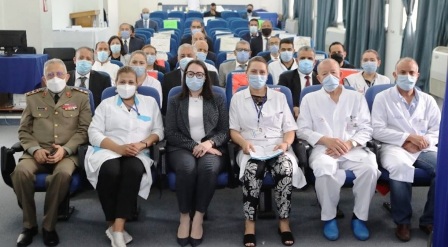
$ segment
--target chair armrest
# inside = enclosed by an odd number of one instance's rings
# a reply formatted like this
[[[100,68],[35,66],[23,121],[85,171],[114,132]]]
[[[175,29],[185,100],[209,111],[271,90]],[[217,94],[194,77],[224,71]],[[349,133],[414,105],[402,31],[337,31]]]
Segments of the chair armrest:
[[[1,174],[5,183],[6,184],[11,187],[12,187],[12,181],[10,175],[14,170],[16,165],[16,162],[14,157],[14,153],[23,151],[23,147],[21,146],[20,142],[16,142],[11,148],[4,147],[6,146],[1,147],[0,165],[1,169]]]
[[[378,155],[380,148],[381,150],[382,144],[380,141],[373,139],[369,141],[366,144],[366,145],[370,150],[371,148],[371,151],[377,155]]]
[[[230,140],[228,143],[229,163],[230,164],[229,171],[229,187],[231,188],[235,188],[238,184],[239,170],[238,166],[236,162],[236,157],[240,149],[240,147],[236,144]]]
[[[154,165],[155,165],[160,176],[161,175],[166,175],[166,140],[163,140],[156,143],[150,147],[150,152],[152,155],[154,161]]]
[[[14,152],[22,152],[24,151],[23,147],[22,147],[20,142],[16,142],[11,148]]]
[[[294,142],[293,147],[294,153],[295,153],[297,157],[299,162],[299,166],[301,167],[304,172],[305,170],[305,169],[309,168],[309,162],[308,158],[310,153],[312,149],[312,147],[307,141],[300,139],[296,139],[296,142]]]

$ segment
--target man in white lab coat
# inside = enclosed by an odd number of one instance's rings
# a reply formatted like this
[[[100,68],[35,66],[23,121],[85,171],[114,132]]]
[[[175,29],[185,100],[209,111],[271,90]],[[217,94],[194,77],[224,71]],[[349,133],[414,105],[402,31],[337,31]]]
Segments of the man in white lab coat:
[[[316,192],[321,208],[321,219],[324,223],[323,234],[329,240],[338,240],[339,232],[336,217],[336,210],[340,196],[340,190],[346,179],[345,170],[352,170],[356,177],[354,181],[353,192],[355,199],[352,222],[351,222],[353,233],[358,240],[367,240],[369,236],[369,231],[365,223],[368,219],[369,207],[380,174],[376,161],[376,156],[365,147],[367,141],[371,140],[372,132],[368,107],[364,96],[358,92],[346,89],[339,84],[340,70],[338,63],[332,59],[325,59],[319,64],[317,77],[323,86],[321,90],[307,94],[302,100],[300,107],[301,112],[297,121],[298,127],[297,134],[298,138],[304,139],[314,147],[309,158],[310,165],[316,178],[315,186]]]
[[[412,215],[411,198],[415,167],[424,169],[433,178],[429,189],[427,201],[420,222],[420,228],[428,234],[432,231],[434,207],[434,186],[437,157],[437,147],[441,114],[439,109],[433,97],[414,88],[419,75],[417,63],[411,58],[403,58],[398,61],[394,75],[397,85],[378,94],[375,99],[372,109],[372,117],[373,137],[384,143],[380,151],[380,160],[383,167],[389,171],[392,213],[392,217],[397,226],[395,234],[401,241],[410,241],[410,220]]]

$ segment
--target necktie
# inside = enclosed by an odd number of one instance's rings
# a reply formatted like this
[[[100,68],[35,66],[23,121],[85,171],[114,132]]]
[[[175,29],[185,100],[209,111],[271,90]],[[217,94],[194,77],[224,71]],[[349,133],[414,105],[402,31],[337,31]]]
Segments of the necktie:
[[[82,76],[84,77],[79,77],[80,81],[81,79],[80,87],[86,88],[85,82],[87,78],[88,77]]]
[[[54,97],[54,101],[56,105],[60,97],[58,94],[55,94]]]
[[[305,86],[306,87],[310,86],[310,76],[306,75],[305,77],[306,81]]]
[[[266,39],[265,51],[269,51],[269,40],[266,36],[265,41]]]
[[[128,54],[128,50],[129,52],[128,47],[127,40],[124,40],[124,49],[126,54]]]

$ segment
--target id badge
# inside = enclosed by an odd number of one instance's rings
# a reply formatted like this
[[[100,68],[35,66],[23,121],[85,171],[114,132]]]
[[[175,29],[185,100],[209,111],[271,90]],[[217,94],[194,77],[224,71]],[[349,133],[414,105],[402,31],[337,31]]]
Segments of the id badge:
[[[347,122],[346,131],[349,132],[355,131],[357,130],[359,126],[358,124],[358,120],[357,116],[351,116],[347,119],[348,121]]]

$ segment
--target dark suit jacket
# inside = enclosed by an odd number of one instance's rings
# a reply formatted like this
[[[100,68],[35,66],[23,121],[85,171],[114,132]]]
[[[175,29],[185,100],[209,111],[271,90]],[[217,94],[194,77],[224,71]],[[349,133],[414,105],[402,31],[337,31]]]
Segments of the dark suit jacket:
[[[181,99],[175,96],[168,100],[169,108],[166,114],[165,123],[165,136],[168,146],[168,152],[180,149],[186,149],[190,151],[198,144],[191,138],[188,113],[189,109],[189,98]],[[225,149],[229,136],[229,131],[228,110],[224,98],[220,95],[214,95],[214,99],[206,100],[203,101],[203,116],[205,136],[201,141],[212,140],[219,149]]]
[[[137,50],[141,50],[145,43],[144,41],[140,39],[135,37],[131,37],[130,39],[129,50],[129,54]]]
[[[252,16],[250,17],[259,17],[259,14],[257,12],[253,11],[252,12]],[[247,11],[245,12],[244,13],[242,17],[244,19],[248,19],[248,16]]]
[[[251,57],[253,57],[257,55],[260,52],[264,50],[263,45],[263,37],[260,33],[257,37],[251,39],[250,41]]]
[[[156,33],[158,30],[158,23],[152,20],[149,20],[149,28],[155,29],[154,30]],[[134,27],[137,28],[145,28],[143,22],[143,20],[141,19],[137,21],[136,20]]]
[[[178,62],[178,60],[177,56],[174,56],[168,60],[171,70],[175,70]],[[213,61],[215,64],[216,67],[216,62],[217,58],[216,54],[213,52],[209,51],[207,54],[206,59]]]
[[[177,86],[180,86],[182,78],[181,77],[182,74],[180,69],[176,69],[164,75],[164,82],[161,84],[162,88],[163,99],[164,99],[168,99],[168,94],[171,89]],[[219,81],[218,76],[216,73],[217,72],[209,71],[209,77],[214,86],[218,86],[219,85]],[[161,112],[164,116],[166,113],[168,100],[163,100]]]
[[[269,53],[267,54],[263,56],[262,57],[267,61],[265,62],[269,62],[271,59],[271,53]]]
[[[206,13],[205,11],[203,16],[206,17],[213,17],[211,16],[217,17],[221,17],[221,12],[219,12],[215,11],[215,15],[213,15],[212,16],[211,11],[207,11]]]
[[[294,70],[286,71],[281,74],[279,78],[278,85],[280,85],[288,87],[291,91],[293,99],[293,106],[295,106],[299,107],[300,103],[301,83],[299,74],[297,69]],[[315,74],[316,73],[312,73],[312,84],[315,85],[319,85],[320,83],[317,78]]]
[[[95,108],[99,105],[101,101],[101,97],[102,93],[105,88],[111,87],[111,81],[110,77],[107,73],[91,70],[90,72],[89,83],[89,88],[87,88],[91,91],[93,95]],[[68,72],[70,76],[69,80],[67,81],[67,85],[70,86],[74,86],[76,78],[75,77],[76,74],[74,70]],[[92,113],[94,110],[96,109],[92,109]]]
[[[243,39],[249,42],[250,44],[251,39],[253,38],[249,31],[248,33],[247,33],[241,37]],[[257,37],[262,35],[261,32],[258,32],[258,36],[255,37]]]
[[[187,34],[189,35],[185,35],[181,40],[181,45],[185,43],[192,44],[192,38],[191,34]],[[208,46],[208,50],[214,52],[213,42],[211,38],[207,36],[206,37],[206,38]]]

